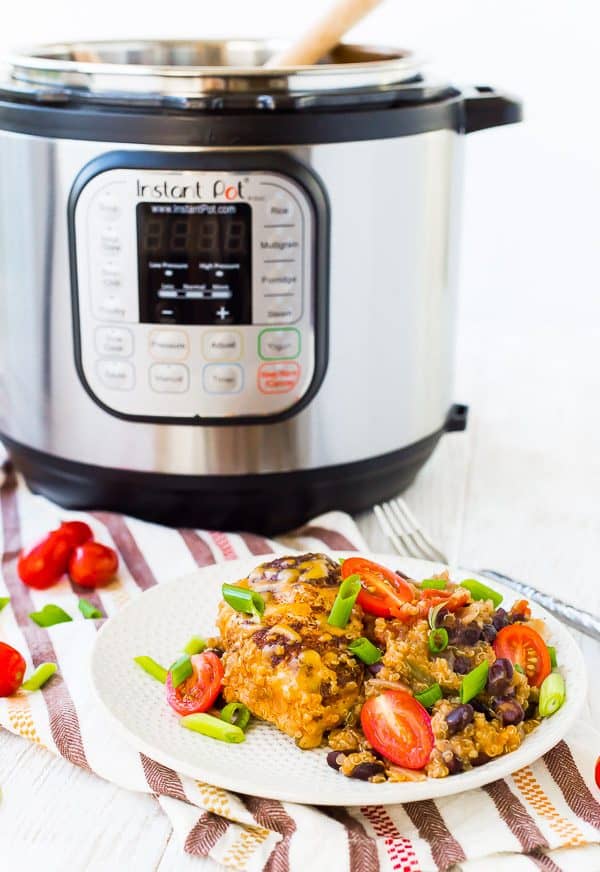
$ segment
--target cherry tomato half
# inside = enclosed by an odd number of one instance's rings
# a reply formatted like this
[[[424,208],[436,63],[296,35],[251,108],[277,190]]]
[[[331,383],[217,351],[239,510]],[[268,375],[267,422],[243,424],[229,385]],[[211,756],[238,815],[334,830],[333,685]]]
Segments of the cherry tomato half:
[[[0,697],[5,697],[10,696],[16,692],[22,683],[26,668],[25,660],[17,650],[6,643],[0,642]]]
[[[532,628],[521,623],[509,625],[500,630],[495,639],[493,645],[496,657],[509,659],[513,664],[517,664],[523,669],[530,685],[539,687],[552,670],[549,652],[543,638]]]
[[[421,769],[427,764],[434,746],[434,738],[429,714],[423,706],[405,690],[389,690],[377,696],[368,698],[362,708],[360,717],[363,731],[371,746],[391,762],[409,769]]]
[[[400,616],[400,608],[403,603],[410,601],[414,598],[414,591],[412,586],[404,579],[390,570],[376,563],[360,557],[352,557],[345,560],[342,566],[342,577],[346,578],[357,573],[361,578],[363,586],[356,600],[367,613],[382,617]]]
[[[200,712],[204,712],[211,708],[221,689],[224,672],[223,665],[220,659],[214,652],[208,651],[191,657],[193,674],[176,688],[173,685],[170,672],[166,682],[168,704],[179,714],[184,715]]]
[[[24,584],[35,589],[45,589],[56,583],[66,571],[73,546],[57,531],[53,531],[29,550],[23,550],[18,558],[17,569],[18,575]]]
[[[88,541],[73,550],[68,566],[69,575],[72,581],[86,588],[95,588],[109,583],[114,577],[118,568],[118,557],[115,550],[100,543]]]
[[[67,522],[62,522],[59,529],[54,532],[67,540],[73,548],[83,544],[93,538],[93,533],[88,524],[82,521],[69,521]]]
[[[595,780],[596,784],[600,790],[600,757],[598,757],[595,768]]]

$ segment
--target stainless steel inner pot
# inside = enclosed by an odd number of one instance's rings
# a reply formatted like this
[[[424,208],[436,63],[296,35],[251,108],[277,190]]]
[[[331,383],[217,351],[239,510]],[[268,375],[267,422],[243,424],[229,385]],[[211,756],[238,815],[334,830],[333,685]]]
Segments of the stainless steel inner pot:
[[[51,45],[23,51],[8,58],[13,80],[53,88],[68,88],[90,93],[112,95],[143,91],[156,94],[200,95],[224,91],[273,93],[378,87],[413,82],[421,76],[419,63],[411,52],[357,45],[341,45],[317,65],[267,70],[262,66],[283,44],[275,41],[239,39],[240,40],[87,42],[67,45]]]

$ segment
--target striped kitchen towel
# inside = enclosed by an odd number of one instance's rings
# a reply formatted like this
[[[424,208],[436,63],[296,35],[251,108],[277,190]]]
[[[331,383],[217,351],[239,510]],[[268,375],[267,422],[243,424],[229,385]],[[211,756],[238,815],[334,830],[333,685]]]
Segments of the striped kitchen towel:
[[[457,796],[388,807],[318,808],[236,795],[177,773],[134,751],[117,737],[90,693],[86,664],[100,621],[84,620],[76,608],[82,594],[109,616],[146,589],[190,572],[193,568],[242,557],[298,549],[368,550],[350,516],[336,512],[323,515],[296,533],[273,542],[253,534],[227,534],[211,531],[174,530],[105,512],[88,514],[67,512],[39,496],[33,495],[9,467],[0,493],[2,570],[0,596],[10,595],[10,604],[0,614],[0,638],[23,652],[30,668],[44,661],[56,661],[59,671],[40,692],[0,700],[0,725],[98,775],[131,790],[155,794],[187,853],[198,856],[198,870],[232,869],[277,872],[410,872],[457,869],[469,872],[600,870],[600,796],[593,782],[593,765],[600,748],[599,735],[585,722],[543,758],[503,780]],[[121,557],[119,580],[90,594],[65,579],[49,591],[34,591],[22,585],[15,571],[19,550],[68,518],[83,518],[91,525],[98,540],[116,547]],[[48,602],[60,604],[75,620],[46,629],[37,627],[27,616]]]

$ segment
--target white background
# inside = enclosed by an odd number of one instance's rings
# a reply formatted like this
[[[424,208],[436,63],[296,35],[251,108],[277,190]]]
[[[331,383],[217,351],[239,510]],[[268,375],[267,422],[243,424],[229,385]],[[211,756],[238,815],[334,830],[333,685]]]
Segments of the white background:
[[[465,515],[446,546],[468,564],[489,563],[523,573],[559,590],[571,555],[576,552],[591,574],[597,570],[600,535],[600,224],[598,218],[600,195],[600,62],[598,58],[599,18],[594,0],[420,0],[389,0],[349,35],[351,39],[406,46],[431,59],[435,67],[457,83],[493,84],[523,97],[527,123],[468,136],[467,152],[456,400],[472,404],[469,433],[448,438],[419,486],[408,494],[416,506],[424,505],[421,492],[443,475],[444,450],[456,468],[457,452],[463,452],[457,486],[466,498],[456,510]],[[135,0],[103,0],[99,3],[29,1],[11,5],[3,11],[0,48],[46,40],[139,36],[205,37],[223,35],[293,36],[324,7],[323,0],[293,3],[282,0],[172,0],[152,3]],[[428,519],[444,535],[443,522]]]

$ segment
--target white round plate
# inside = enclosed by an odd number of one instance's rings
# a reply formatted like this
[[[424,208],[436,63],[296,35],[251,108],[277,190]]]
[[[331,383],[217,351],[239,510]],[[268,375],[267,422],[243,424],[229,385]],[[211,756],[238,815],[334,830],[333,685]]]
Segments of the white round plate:
[[[543,609],[532,604],[533,615],[544,618],[550,630],[550,643],[557,648],[559,665],[567,684],[567,700],[561,709],[527,737],[516,751],[460,775],[417,782],[373,784],[343,777],[326,764],[327,748],[301,751],[294,741],[266,722],[253,719],[244,744],[226,744],[179,727],[177,714],[166,703],[164,687],[146,674],[132,661],[135,656],[148,655],[164,665],[171,664],[191,635],[216,635],[214,620],[223,582],[232,582],[247,575],[256,565],[272,558],[267,556],[223,563],[200,569],[191,575],[150,589],[111,618],[99,632],[92,655],[91,670],[94,689],[123,737],[138,751],[181,773],[219,787],[241,793],[299,803],[348,806],[401,803],[458,793],[497,780],[536,760],[562,739],[575,720],[586,698],[586,673],[582,656],[568,630]],[[373,559],[418,579],[430,577],[441,565],[389,555],[372,555]],[[494,582],[493,587],[501,592],[509,604],[515,600],[515,593]],[[474,576],[451,570],[453,581]]]

